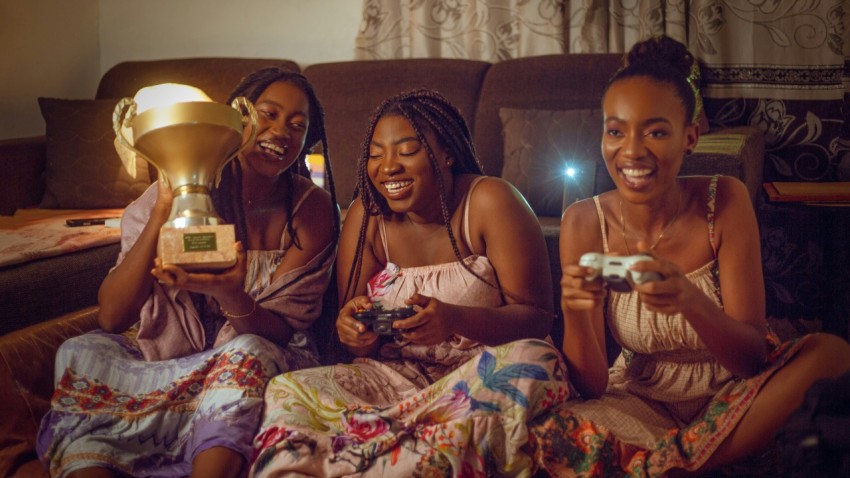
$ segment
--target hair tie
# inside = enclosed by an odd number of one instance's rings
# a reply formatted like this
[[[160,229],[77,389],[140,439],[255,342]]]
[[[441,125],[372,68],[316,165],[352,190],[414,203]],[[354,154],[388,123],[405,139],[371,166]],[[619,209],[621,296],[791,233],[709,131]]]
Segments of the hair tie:
[[[691,87],[695,97],[695,105],[692,117],[692,122],[696,123],[703,109],[703,103],[698,85],[700,78],[700,71],[697,59],[694,56],[689,75],[686,80]]]

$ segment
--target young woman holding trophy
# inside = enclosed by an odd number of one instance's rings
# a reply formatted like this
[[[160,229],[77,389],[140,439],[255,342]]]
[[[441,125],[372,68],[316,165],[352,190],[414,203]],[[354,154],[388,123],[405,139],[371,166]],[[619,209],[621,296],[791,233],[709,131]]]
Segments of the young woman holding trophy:
[[[249,75],[235,88],[228,103],[241,96],[247,99],[240,108],[256,109],[256,126],[245,126],[240,154],[221,169],[220,181],[209,193],[214,210],[235,229],[235,266],[212,272],[161,261],[163,225],[175,223],[174,205],[186,190],[159,163],[160,179],[127,208],[122,219],[122,248],[116,263],[99,290],[99,330],[66,341],[55,359],[57,383],[51,409],[42,421],[37,450],[53,476],[239,476],[250,455],[252,437],[259,423],[265,382],[281,372],[318,365],[318,353],[308,328],[321,312],[322,296],[330,281],[340,224],[330,165],[325,158],[330,193],[312,184],[303,156],[319,141],[327,152],[323,108],[304,76],[277,68],[266,68]],[[201,148],[218,138],[198,141]]]

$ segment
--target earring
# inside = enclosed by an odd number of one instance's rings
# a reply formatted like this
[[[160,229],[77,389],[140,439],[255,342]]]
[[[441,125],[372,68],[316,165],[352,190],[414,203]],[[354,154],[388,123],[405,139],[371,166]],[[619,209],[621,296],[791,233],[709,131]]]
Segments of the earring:
[[[694,152],[693,149],[689,148],[688,147],[685,151],[685,155],[690,155]]]

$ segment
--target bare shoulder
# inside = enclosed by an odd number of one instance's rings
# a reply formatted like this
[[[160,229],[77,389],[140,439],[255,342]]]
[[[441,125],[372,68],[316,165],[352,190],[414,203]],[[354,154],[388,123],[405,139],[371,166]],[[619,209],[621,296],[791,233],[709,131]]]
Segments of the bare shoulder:
[[[602,236],[601,231],[603,226],[600,222],[599,214],[593,198],[587,198],[572,204],[566,210],[562,216],[560,228],[560,236],[559,240],[562,260],[566,259],[569,263],[573,257],[577,257],[584,253],[593,251],[602,252]],[[603,210],[603,218],[605,214],[606,203],[611,202],[599,200]]]
[[[295,204],[303,198],[303,200],[291,221],[296,230],[303,231],[310,237],[316,240],[317,246],[326,244],[332,239],[335,203],[333,205],[330,193],[322,188],[314,186],[308,179],[298,176],[296,180],[296,190],[294,196]]]
[[[727,201],[744,201],[748,204],[751,204],[751,200],[746,185],[739,179],[733,176],[719,176],[717,189],[718,187],[717,195],[718,201],[722,200]]]
[[[499,177],[487,176],[483,176],[475,186],[470,197],[470,207],[473,207],[480,211],[495,211],[504,212],[504,207],[524,208],[531,212],[530,208],[521,193],[509,182]],[[470,184],[475,178],[470,179]]]

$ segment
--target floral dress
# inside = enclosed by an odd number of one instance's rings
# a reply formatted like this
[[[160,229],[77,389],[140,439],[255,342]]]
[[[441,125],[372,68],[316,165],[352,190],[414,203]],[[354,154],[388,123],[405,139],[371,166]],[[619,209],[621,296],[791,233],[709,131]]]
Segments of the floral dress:
[[[280,372],[318,365],[317,349],[307,327],[319,311],[293,308],[293,296],[308,302],[321,302],[321,294],[327,286],[335,253],[326,252],[327,257],[317,257],[307,266],[286,273],[272,281],[273,274],[287,250],[247,251],[246,291],[263,307],[283,315],[296,331],[284,347],[252,334],[235,335],[213,300],[158,284],[142,311],[141,325],[121,334],[110,334],[97,330],[65,341],[56,356],[56,386],[49,413],[42,419],[36,449],[53,476],[63,476],[80,468],[104,467],[128,476],[182,477],[190,474],[193,457],[211,447],[225,447],[250,458],[253,438],[261,417],[263,391],[268,380]],[[155,184],[126,210],[122,223],[122,259],[143,226],[156,197]],[[178,325],[189,332],[178,337],[141,339],[143,330],[160,330],[159,324]],[[199,351],[184,353],[193,343]],[[291,273],[299,279],[286,280]]]
[[[527,440],[527,422],[568,395],[567,382],[561,377],[562,363],[557,350],[544,340],[522,340],[495,347],[486,347],[464,337],[453,336],[439,345],[423,346],[389,340],[379,348],[378,358],[358,358],[352,363],[286,373],[271,380],[265,394],[265,410],[260,432],[255,441],[255,460],[251,469],[252,476],[263,477],[304,474],[314,476],[530,476],[533,464],[523,448]],[[391,262],[369,282],[369,299],[385,308],[400,307],[415,290],[451,304],[491,307],[503,305],[493,266],[485,256],[473,255],[463,259],[473,274],[460,262],[401,269]],[[464,233],[468,237],[467,202],[464,212]],[[381,221],[381,234],[386,252],[386,234]]]
[[[594,400],[574,399],[560,405],[554,412],[540,417],[532,426],[530,445],[539,464],[553,476],[608,477],[628,476],[632,477],[661,476],[672,468],[696,469],[700,467],[735,428],[768,378],[799,350],[802,340],[781,344],[771,332],[766,339],[771,351],[762,373],[749,379],[736,378],[714,359],[691,326],[680,314],[668,315],[652,312],[644,307],[637,292],[620,293],[611,291],[608,298],[606,319],[613,336],[624,349],[609,372],[609,386],[602,398]],[[715,176],[710,183],[707,202],[709,238],[716,258],[710,262],[685,276],[721,307],[714,233],[714,201],[718,180]],[[607,230],[598,197],[594,197],[602,229],[604,251],[608,252]]]

